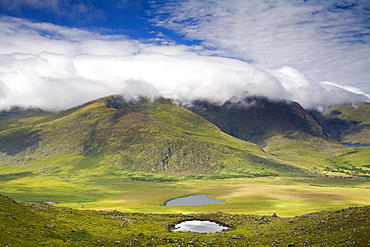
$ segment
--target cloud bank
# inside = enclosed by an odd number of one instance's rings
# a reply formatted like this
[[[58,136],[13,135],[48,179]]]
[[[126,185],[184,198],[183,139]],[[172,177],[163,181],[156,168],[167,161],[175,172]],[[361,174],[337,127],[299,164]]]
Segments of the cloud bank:
[[[45,23],[37,23],[15,18],[0,18],[0,109],[6,109],[15,105],[26,107],[39,107],[51,110],[63,110],[102,97],[114,94],[123,94],[129,97],[147,96],[152,97],[161,96],[183,102],[190,102],[196,99],[205,99],[219,103],[240,97],[260,95],[275,99],[285,99],[299,102],[304,108],[323,107],[340,103],[350,103],[369,100],[369,97],[357,88],[340,86],[333,82],[322,83],[311,79],[292,67],[284,66],[277,70],[263,69],[239,60],[219,57],[202,55],[205,51],[200,48],[181,45],[153,45],[130,39],[124,36],[110,36],[84,30],[68,28]]]
[[[153,24],[157,26],[172,30],[190,40],[199,40],[203,46],[213,49],[215,53],[223,56],[238,58],[263,68],[277,69],[286,65],[292,66],[316,80],[334,81],[342,85],[351,85],[360,88],[370,94],[370,0],[338,0],[334,1],[320,0],[273,0],[269,1],[253,0],[244,1],[236,0],[225,0],[221,1],[207,0],[175,0],[173,1],[160,1],[155,7],[156,13],[153,17]]]

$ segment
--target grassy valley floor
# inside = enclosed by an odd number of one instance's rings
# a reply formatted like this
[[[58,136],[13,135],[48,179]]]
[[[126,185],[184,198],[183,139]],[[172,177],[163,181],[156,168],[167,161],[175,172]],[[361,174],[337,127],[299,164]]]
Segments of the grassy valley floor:
[[[152,213],[207,213],[219,211],[227,213],[265,215],[275,213],[280,216],[294,216],[322,210],[336,210],[352,206],[362,206],[369,205],[370,191],[370,180],[363,179],[347,178],[314,177],[310,178],[275,177],[253,178],[241,178],[206,180],[185,180],[160,182],[142,181],[128,181],[121,178],[108,177],[104,181],[84,180],[70,180],[44,176],[40,177],[34,173],[20,173],[0,176],[0,193],[18,201],[31,202],[41,202],[45,201],[56,202],[56,205],[79,209],[114,210],[129,212]],[[215,199],[227,200],[223,203],[210,205],[165,207],[163,202],[175,198],[195,194],[204,194]]]

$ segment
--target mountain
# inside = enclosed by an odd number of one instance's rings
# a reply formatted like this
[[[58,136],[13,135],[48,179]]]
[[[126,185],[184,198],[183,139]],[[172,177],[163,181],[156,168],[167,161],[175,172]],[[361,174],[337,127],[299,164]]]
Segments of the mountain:
[[[38,109],[27,109],[15,108],[0,113],[0,167],[6,173],[19,172],[19,166],[25,172],[37,172],[43,174],[52,174],[58,177],[67,178],[76,176],[80,179],[97,179],[111,176],[123,179],[134,177],[138,180],[169,179],[184,177],[205,178],[249,177],[264,176],[311,176],[315,174],[326,174],[330,171],[341,171],[336,175],[367,176],[369,172],[366,166],[367,149],[358,149],[354,155],[352,149],[341,145],[333,137],[340,133],[341,139],[351,142],[366,142],[369,122],[369,104],[365,104],[356,109],[345,106],[337,106],[324,114],[316,112],[308,112],[295,102],[279,101],[272,101],[265,98],[252,97],[238,102],[227,102],[221,106],[204,101],[196,101],[190,106],[182,107],[167,99],[160,98],[153,100],[142,98],[135,100],[129,100],[119,96],[110,96],[61,112],[49,112]],[[338,123],[351,123],[338,128]]]
[[[358,176],[369,177],[368,163],[370,159],[370,153],[368,148],[359,148],[355,150],[341,146],[338,142],[359,143],[369,143],[370,137],[370,103],[364,103],[356,107],[349,105],[337,105],[324,112],[303,109],[298,103],[287,101],[274,101],[261,97],[250,97],[240,101],[229,101],[221,105],[199,100],[186,107],[213,123],[223,131],[235,137],[258,144],[264,151],[285,162],[310,169],[314,173],[324,174],[326,176]]]
[[[359,143],[370,144],[370,103],[364,103],[357,106],[349,105],[337,105],[330,108],[330,109],[323,113],[312,111],[312,113],[326,132],[330,134],[331,137],[340,142],[351,143]]]
[[[311,116],[309,112],[302,108],[298,103],[289,101],[273,101],[263,97],[249,97],[241,101],[233,102],[229,101],[221,105],[211,103],[199,100],[194,102],[186,108],[203,117],[213,123],[226,133],[241,139],[262,145],[265,140],[276,135],[293,133],[297,132],[317,137],[325,137],[326,135],[321,127],[315,119]]]
[[[1,112],[0,141],[1,162],[9,167],[22,166],[24,171],[42,170],[44,172],[55,173],[65,177],[82,170],[88,170],[91,176],[115,173],[120,174],[124,171],[152,173],[173,176],[201,176],[206,175],[213,176],[230,177],[266,176],[286,174],[301,176],[307,174],[305,170],[290,164],[278,161],[273,157],[263,151],[259,146],[230,136],[224,133],[216,126],[200,116],[184,108],[175,105],[172,101],[161,98],[153,101],[143,98],[135,101],[126,100],[120,96],[111,96],[91,102],[81,106],[58,113],[44,112],[37,110],[27,110],[23,112],[18,109],[8,112]]]

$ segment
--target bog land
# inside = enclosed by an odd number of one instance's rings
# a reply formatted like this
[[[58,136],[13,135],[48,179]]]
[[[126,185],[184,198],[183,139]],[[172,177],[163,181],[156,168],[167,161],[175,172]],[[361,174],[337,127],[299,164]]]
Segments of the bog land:
[[[203,213],[220,211],[228,213],[263,215],[270,215],[274,212],[280,216],[294,216],[322,210],[336,210],[351,206],[364,206],[369,204],[370,192],[370,181],[365,179],[318,177],[305,178],[279,177],[239,178],[208,180],[187,180],[155,182],[151,181],[127,181],[111,178],[101,182],[82,180],[65,180],[55,177],[38,177],[38,173],[20,173],[14,174],[0,175],[1,194],[8,196],[18,201],[31,202],[56,202],[56,205],[79,209],[114,210],[129,212],[154,213]],[[163,206],[165,201],[175,198],[195,194],[203,194],[215,199],[226,200],[225,203],[206,205],[167,207]]]

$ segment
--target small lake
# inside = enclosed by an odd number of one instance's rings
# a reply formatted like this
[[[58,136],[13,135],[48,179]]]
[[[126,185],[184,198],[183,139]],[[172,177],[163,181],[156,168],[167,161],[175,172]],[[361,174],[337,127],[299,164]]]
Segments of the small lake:
[[[39,203],[44,203],[50,205],[58,204],[56,203],[58,202],[47,201],[43,201]]]
[[[226,202],[225,200],[219,200],[210,198],[205,195],[198,194],[200,195],[193,195],[182,197],[177,198],[169,200],[164,203],[164,206],[181,206],[198,205],[215,204],[219,203]]]
[[[345,143],[340,143],[345,146],[356,147],[363,147],[370,146],[370,144],[359,144]]]
[[[228,227],[220,225],[217,223],[209,221],[195,220],[188,220],[190,221],[185,221],[175,225],[175,229],[172,231],[187,232],[207,233],[211,233],[220,232],[228,229]]]

